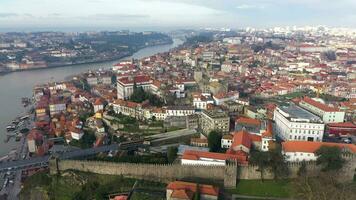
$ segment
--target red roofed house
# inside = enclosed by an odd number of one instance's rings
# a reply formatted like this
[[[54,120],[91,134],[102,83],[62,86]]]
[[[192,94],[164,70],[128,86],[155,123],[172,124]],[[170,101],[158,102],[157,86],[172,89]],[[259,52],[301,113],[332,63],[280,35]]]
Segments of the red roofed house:
[[[344,136],[348,137],[351,136],[355,136],[356,138],[356,124],[355,124],[351,122],[343,122],[339,123],[331,123],[327,124],[327,132],[329,135],[340,136]]]
[[[38,155],[44,155],[48,149],[47,147],[48,147],[46,143],[44,142],[44,138],[42,132],[38,130],[34,129],[30,131],[30,132],[27,136],[28,148],[30,153],[34,153]]]
[[[192,200],[197,192],[199,193],[200,197],[199,199],[204,200],[217,200],[219,195],[219,188],[211,185],[200,184],[187,182],[179,181],[176,181],[169,183],[166,189],[166,199],[169,200]]]
[[[118,78],[117,85],[117,98],[126,100],[127,99],[131,96],[133,92],[134,87],[135,83],[137,87],[141,87],[146,91],[150,90],[151,89],[151,85],[153,82],[149,76],[144,75],[141,75],[132,77],[131,76]]]
[[[287,142],[282,142],[282,153],[286,156],[286,160],[290,162],[310,161],[314,161],[318,158],[317,157],[315,153],[321,146],[327,146],[331,147],[333,146],[341,148],[343,151],[348,152],[355,154],[356,152],[356,145],[352,144],[336,143],[322,142],[300,141],[285,141]]]
[[[100,111],[104,110],[105,102],[103,99],[99,98],[97,98],[93,104],[94,112],[95,113],[99,111]]]
[[[331,107],[325,104],[315,100],[308,97],[305,97],[300,101],[299,106],[313,113],[321,118],[324,122],[325,123],[329,123],[344,122],[345,112],[340,111],[338,108]]]
[[[186,150],[183,154],[181,161],[182,166],[183,165],[211,165],[222,166],[226,165],[226,161],[231,160],[237,161],[239,163],[243,164],[247,164],[247,158],[246,154],[237,153],[235,154],[229,154],[221,153],[207,152],[190,150]]]

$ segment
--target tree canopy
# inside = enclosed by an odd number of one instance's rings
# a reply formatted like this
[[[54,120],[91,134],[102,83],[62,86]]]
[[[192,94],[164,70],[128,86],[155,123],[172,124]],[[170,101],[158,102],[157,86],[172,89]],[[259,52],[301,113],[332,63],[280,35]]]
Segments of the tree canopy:
[[[317,165],[321,165],[322,167],[322,171],[335,171],[340,170],[343,166],[345,162],[345,161],[342,157],[342,153],[340,148],[335,146],[333,147],[326,146],[322,146],[317,150],[316,155],[318,156],[317,161]]]
[[[219,152],[221,149],[221,144],[222,134],[217,131],[211,131],[208,136],[208,146],[210,150],[210,152]]]

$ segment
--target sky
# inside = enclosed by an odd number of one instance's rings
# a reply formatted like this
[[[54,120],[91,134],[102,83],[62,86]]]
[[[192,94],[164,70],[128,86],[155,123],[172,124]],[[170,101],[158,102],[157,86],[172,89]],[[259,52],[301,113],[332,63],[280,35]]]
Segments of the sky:
[[[260,28],[280,26],[286,26],[325,25],[335,27],[347,27],[356,28],[356,0],[124,0],[4,0],[0,0],[0,30],[35,29],[49,29],[47,30],[84,28],[93,29],[121,29],[125,28],[130,29],[141,28],[145,29],[184,28],[215,28],[228,27],[232,28],[253,27]]]

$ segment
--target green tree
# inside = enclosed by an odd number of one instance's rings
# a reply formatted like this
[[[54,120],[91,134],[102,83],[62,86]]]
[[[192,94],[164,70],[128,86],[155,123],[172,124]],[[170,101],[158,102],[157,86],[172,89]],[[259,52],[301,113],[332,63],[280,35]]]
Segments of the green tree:
[[[340,170],[343,166],[345,162],[345,161],[342,157],[342,153],[340,148],[335,146],[331,147],[327,146],[321,146],[316,152],[317,157],[318,155],[317,161],[317,165],[321,165],[322,167],[322,171],[336,171]]]
[[[210,152],[219,152],[221,149],[221,144],[222,134],[217,131],[211,131],[208,136],[208,146],[210,150]]]
[[[289,172],[288,167],[283,154],[282,153],[281,146],[277,144],[276,148],[275,148],[268,152],[269,156],[269,165],[274,175],[274,179],[283,178],[288,176]]]
[[[268,157],[270,156],[268,152],[254,151],[250,153],[252,154],[251,155],[249,160],[251,163],[252,164],[257,166],[260,173],[261,181],[264,181],[264,174],[265,170],[269,167],[270,158]]]
[[[177,156],[178,148],[176,147],[169,147],[167,151],[167,159],[169,163],[173,163]]]

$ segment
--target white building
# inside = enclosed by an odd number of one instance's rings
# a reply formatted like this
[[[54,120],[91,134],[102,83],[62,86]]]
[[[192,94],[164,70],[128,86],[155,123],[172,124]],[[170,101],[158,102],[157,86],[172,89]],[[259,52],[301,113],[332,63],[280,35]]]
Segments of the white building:
[[[308,97],[304,97],[302,101],[298,104],[303,108],[322,118],[323,122],[326,123],[331,123],[344,122],[345,112],[343,112],[336,108],[328,106],[328,105],[322,103]]]
[[[319,142],[299,141],[288,141],[282,143],[282,152],[286,157],[286,161],[291,162],[312,161],[316,161],[318,157],[317,158],[316,152],[320,147],[325,146],[330,146],[328,147],[335,146],[341,148],[343,152],[347,152],[355,154],[356,152],[356,145],[352,144],[334,143]]]
[[[210,94],[206,94],[196,93],[198,94],[193,94],[193,106],[198,109],[206,110],[207,109],[207,105],[210,104],[214,104],[214,100],[212,98]]]
[[[132,95],[134,88],[135,83],[137,87],[142,87],[145,91],[149,91],[151,89],[151,85],[153,82],[149,76],[148,76],[140,75],[142,76],[128,77],[124,77],[118,78],[117,85],[117,95],[118,99],[122,99],[126,100]]]
[[[304,141],[322,141],[323,136],[324,132],[324,125],[322,120],[317,116],[295,105],[291,105],[287,107],[277,107],[274,112],[274,117],[276,128],[276,133],[282,140],[287,141],[299,140]]]
[[[84,134],[85,133],[81,130],[76,128],[72,128],[70,131],[72,139],[79,140],[81,139]]]
[[[186,116],[191,115],[195,113],[195,108],[191,106],[170,106],[166,108],[166,114],[167,118],[169,116]]]
[[[225,102],[230,101],[235,101],[239,99],[239,93],[236,91],[231,91],[227,93],[221,92],[223,93],[219,93],[215,95],[213,95],[213,99],[214,99],[216,105],[221,105]]]
[[[244,159],[246,158],[239,156],[241,155],[229,154],[222,153],[206,152],[202,151],[186,150],[183,155],[181,160],[181,164],[184,165],[207,165],[222,166],[226,165],[226,161],[228,160],[232,160],[241,161],[239,160]]]

